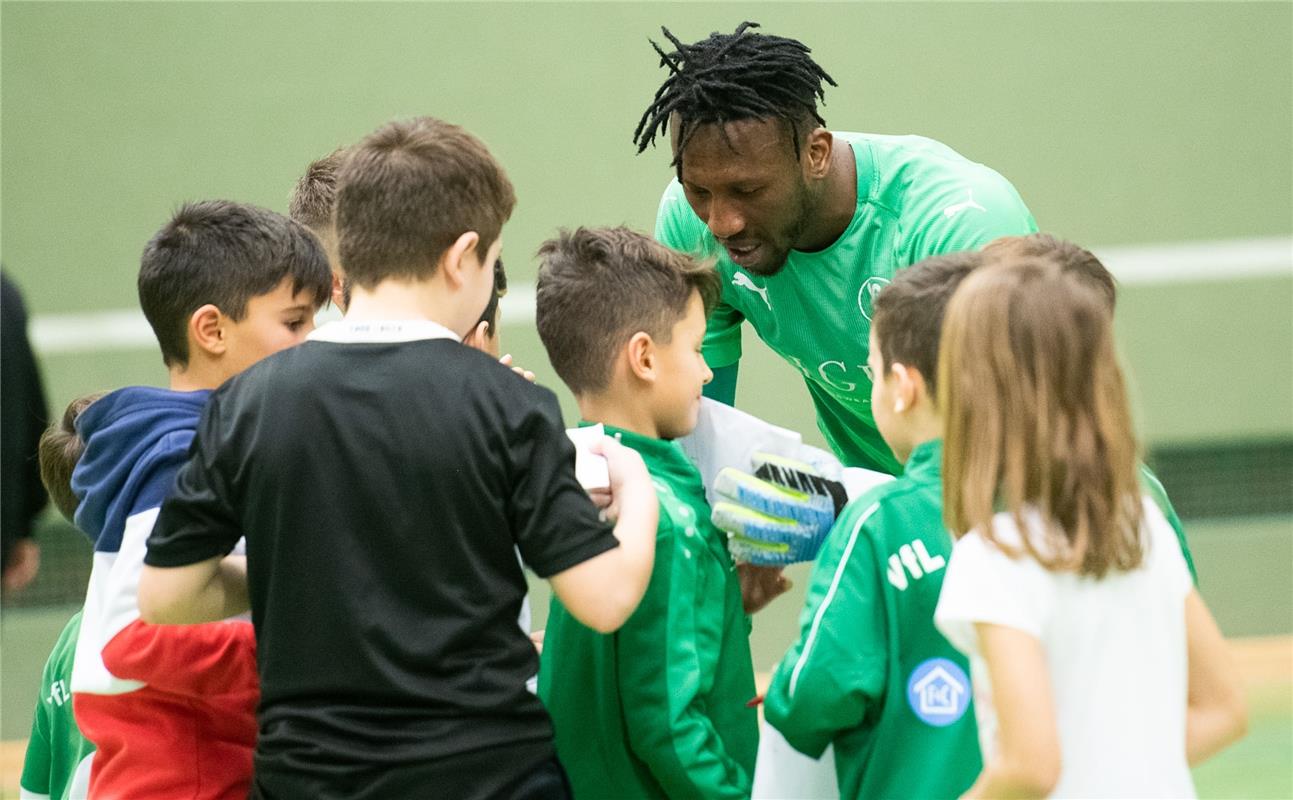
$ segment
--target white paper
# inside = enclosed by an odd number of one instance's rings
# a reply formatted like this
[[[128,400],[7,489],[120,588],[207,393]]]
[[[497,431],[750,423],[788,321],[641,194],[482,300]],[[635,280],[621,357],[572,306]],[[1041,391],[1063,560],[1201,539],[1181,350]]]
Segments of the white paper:
[[[606,436],[601,423],[589,426],[569,429],[565,431],[576,448],[576,479],[585,490],[602,489],[610,487],[606,458],[589,450],[590,445]]]

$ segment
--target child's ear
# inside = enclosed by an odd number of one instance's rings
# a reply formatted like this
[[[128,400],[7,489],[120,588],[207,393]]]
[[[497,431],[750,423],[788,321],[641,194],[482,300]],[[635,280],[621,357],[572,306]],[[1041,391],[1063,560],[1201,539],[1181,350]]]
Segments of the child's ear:
[[[652,337],[644,331],[639,331],[631,337],[626,347],[626,355],[631,373],[641,380],[653,383],[656,379],[655,349]]]
[[[900,413],[913,408],[926,397],[926,387],[923,375],[916,368],[900,363],[894,363],[891,368],[894,384],[894,392],[895,412]]]
[[[191,315],[188,326],[188,337],[192,346],[196,347],[214,356],[224,355],[227,346],[222,323],[223,316],[219,309],[213,304],[207,304],[202,306]]]
[[[489,330],[489,323],[486,321],[480,321],[463,339],[463,343],[468,346],[483,352],[488,352]]]
[[[468,265],[469,255],[473,253],[479,241],[479,235],[473,231],[468,231],[459,236],[441,256],[439,268],[453,287],[461,286],[464,282],[464,270]]]

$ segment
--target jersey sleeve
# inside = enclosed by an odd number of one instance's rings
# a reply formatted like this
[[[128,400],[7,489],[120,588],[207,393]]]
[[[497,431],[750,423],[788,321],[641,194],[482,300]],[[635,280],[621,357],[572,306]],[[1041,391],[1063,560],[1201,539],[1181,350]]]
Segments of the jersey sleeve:
[[[20,788],[23,800],[30,798],[34,800],[48,798],[51,792],[51,778],[52,762],[50,725],[46,705],[42,698],[38,698],[36,705],[31,732],[24,758],[20,781]],[[48,664],[41,685],[42,693],[50,689]]]
[[[977,651],[976,623],[987,623],[1017,629],[1041,640],[1053,606],[1054,588],[1053,579],[1039,563],[1025,554],[1014,559],[973,531],[957,541],[946,570],[935,615],[935,625],[954,646],[966,653]],[[999,528],[1008,524],[999,517],[993,524]],[[997,535],[1011,538],[1008,532],[999,531]]]
[[[727,751],[705,709],[703,697],[713,688],[713,662],[706,660],[701,650],[721,637],[722,609],[707,608],[697,593],[700,559],[685,551],[679,537],[670,534],[662,513],[662,527],[657,539],[654,571],[642,603],[616,635],[618,650],[616,661],[627,739],[634,754],[645,763],[668,797],[707,800],[714,798],[749,798],[753,778]]]
[[[178,567],[229,554],[241,536],[238,517],[231,504],[231,488],[220,455],[228,435],[221,417],[220,393],[213,394],[204,410],[186,463],[180,468],[172,494],[163,502],[160,513],[148,539],[144,563],[155,567]]]
[[[674,179],[665,190],[658,209],[654,234],[657,241],[672,249],[700,258],[708,258],[715,255],[712,238],[703,224],[692,210],[678,181]],[[744,320],[743,314],[726,301],[726,286],[723,295],[709,316],[703,347],[703,354],[710,369],[717,369],[736,364],[741,356],[741,325]]]
[[[799,637],[775,670],[764,703],[766,720],[796,749],[817,759],[838,732],[858,726],[870,706],[883,695],[887,658],[884,594],[880,581],[880,569],[865,529],[880,507],[872,501],[853,513],[845,511],[829,536],[827,546],[814,565],[801,618]]]
[[[1142,464],[1140,468],[1140,483],[1143,490],[1163,514],[1174,533],[1193,584],[1198,586],[1198,575],[1182,524],[1162,484],[1147,465]]]
[[[906,252],[903,259],[909,266],[929,256],[968,250],[977,250],[999,237],[1030,234],[1038,231],[1037,223],[1012,185],[996,172],[976,165],[975,169],[967,170],[951,179],[942,181],[920,199],[914,219],[906,225],[910,230],[906,237]]]
[[[597,509],[575,477],[575,448],[566,435],[555,396],[545,390],[535,390],[543,392],[538,402],[529,408],[518,430],[512,432],[509,445],[511,470],[510,512],[515,540],[524,562],[540,577],[547,578],[619,545],[610,525],[600,519]]]

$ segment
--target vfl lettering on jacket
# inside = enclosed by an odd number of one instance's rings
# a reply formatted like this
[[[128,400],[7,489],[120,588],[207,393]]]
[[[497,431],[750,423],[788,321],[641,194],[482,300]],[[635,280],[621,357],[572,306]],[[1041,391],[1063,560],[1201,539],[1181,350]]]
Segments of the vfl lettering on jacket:
[[[917,539],[907,544],[903,544],[895,554],[891,554],[888,561],[887,577],[892,586],[904,592],[910,584],[908,574],[912,580],[918,580],[945,567],[946,561],[942,555],[930,556],[924,542]]]

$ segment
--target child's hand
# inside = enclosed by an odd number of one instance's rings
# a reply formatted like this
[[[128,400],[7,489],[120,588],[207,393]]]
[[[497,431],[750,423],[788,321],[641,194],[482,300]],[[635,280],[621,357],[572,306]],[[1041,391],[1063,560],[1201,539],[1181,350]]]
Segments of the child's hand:
[[[545,630],[538,630],[540,631],[535,631],[530,634],[530,639],[536,650],[537,654],[541,656],[543,651],[545,632]]]
[[[791,581],[783,575],[783,568],[741,563],[737,567],[745,614],[752,614],[767,606],[774,599],[789,590],[793,585]]]
[[[590,490],[590,496],[602,511],[603,518],[616,523],[619,515],[619,500],[624,492],[640,490],[642,487],[651,488],[650,478],[642,458],[636,451],[624,446],[612,437],[604,437],[588,446],[589,451],[606,459],[608,479],[610,484],[607,490]]]
[[[510,353],[504,355],[499,359],[499,363],[510,368],[514,372],[532,383],[536,381],[536,376],[533,372],[520,367],[513,365],[513,358]]]

